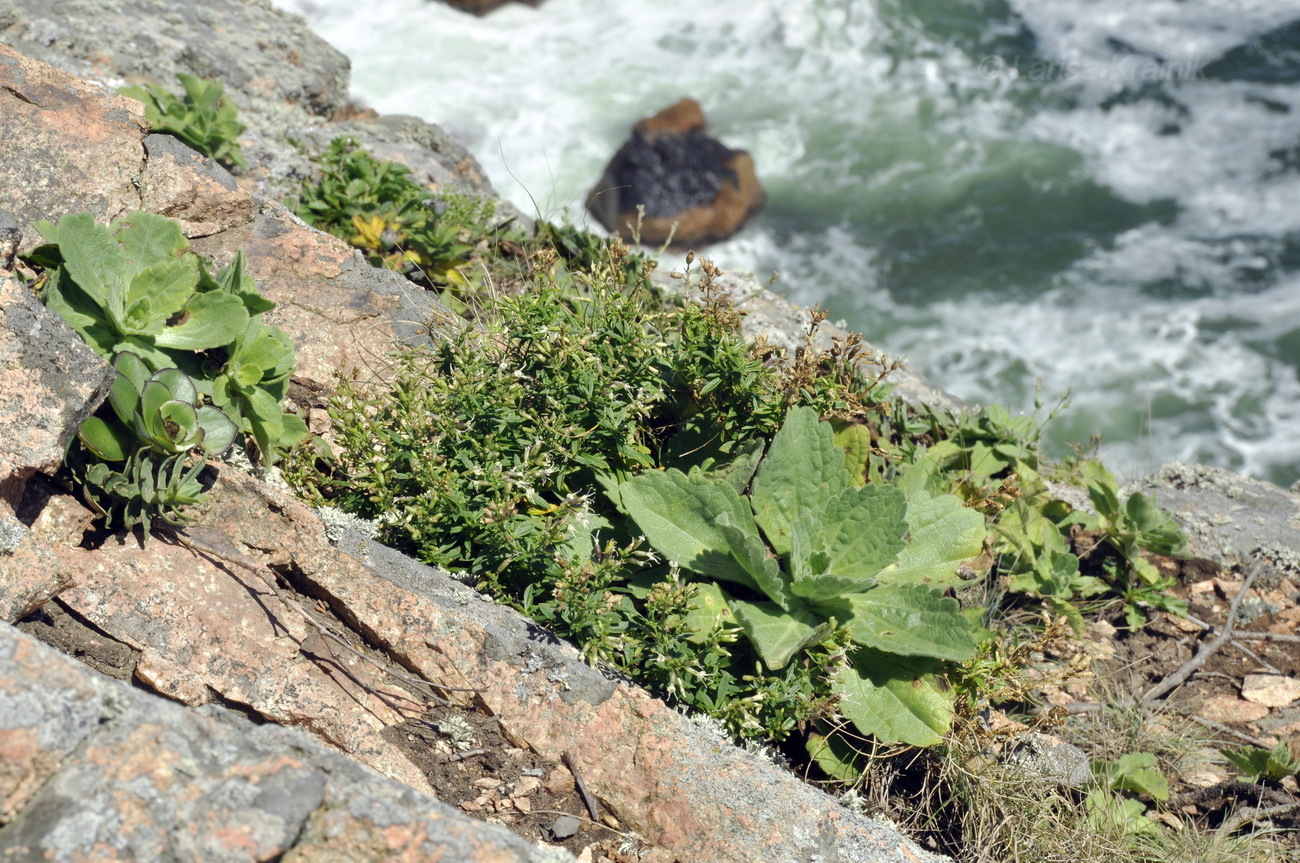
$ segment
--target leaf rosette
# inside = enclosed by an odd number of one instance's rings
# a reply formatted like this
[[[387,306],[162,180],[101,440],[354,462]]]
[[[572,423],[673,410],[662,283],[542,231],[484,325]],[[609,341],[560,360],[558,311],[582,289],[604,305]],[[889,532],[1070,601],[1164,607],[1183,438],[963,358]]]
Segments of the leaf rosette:
[[[741,481],[720,472],[647,471],[619,485],[616,497],[656,550],[685,569],[721,581],[730,611],[769,669],[779,669],[842,626],[856,647],[834,681],[841,712],[863,732],[884,741],[934,746],[952,720],[952,697],[940,679],[944,663],[970,660],[976,647],[971,627],[956,601],[939,592],[958,581],[957,566],[980,553],[986,530],[983,517],[951,495],[934,496],[918,490],[910,498],[895,487],[859,483],[853,455],[836,444],[833,429],[808,408],[793,408],[757,467],[743,472]]]

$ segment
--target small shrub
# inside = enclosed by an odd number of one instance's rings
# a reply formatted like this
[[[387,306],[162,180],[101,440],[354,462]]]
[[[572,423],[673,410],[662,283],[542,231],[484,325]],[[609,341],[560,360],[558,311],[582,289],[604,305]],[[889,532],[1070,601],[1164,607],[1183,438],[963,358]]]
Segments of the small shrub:
[[[471,287],[462,269],[478,241],[491,232],[495,203],[453,193],[435,195],[410,179],[410,170],[399,163],[376,160],[351,138],[336,138],[316,160],[319,176],[303,181],[297,198],[286,203],[308,223],[345,240],[361,250],[373,265],[387,267],[431,286],[450,286],[459,290]]]
[[[144,105],[146,117],[154,131],[172,135],[196,151],[228,166],[248,167],[236,138],[247,128],[237,118],[237,109],[224,95],[222,83],[211,79],[200,79],[181,72],[178,76],[185,93],[179,98],[161,87],[154,86],[121,88],[121,94],[140,101]]]

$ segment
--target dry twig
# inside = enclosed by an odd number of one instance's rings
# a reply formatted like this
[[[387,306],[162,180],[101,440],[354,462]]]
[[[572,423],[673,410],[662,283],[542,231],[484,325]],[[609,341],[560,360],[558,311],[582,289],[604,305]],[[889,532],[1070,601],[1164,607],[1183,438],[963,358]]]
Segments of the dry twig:
[[[1260,568],[1256,563],[1247,575],[1242,586],[1230,602],[1226,621],[1221,632],[1210,641],[1202,645],[1196,654],[1162,682],[1150,690],[1141,700],[1144,705],[1164,696],[1182,684],[1194,673],[1203,666],[1210,656],[1232,637],[1235,622],[1239,606],[1259,572]]]
[[[590,814],[593,821],[599,821],[600,817],[598,805],[588,790],[570,753],[566,750],[562,756],[562,761],[573,776],[576,788]]]

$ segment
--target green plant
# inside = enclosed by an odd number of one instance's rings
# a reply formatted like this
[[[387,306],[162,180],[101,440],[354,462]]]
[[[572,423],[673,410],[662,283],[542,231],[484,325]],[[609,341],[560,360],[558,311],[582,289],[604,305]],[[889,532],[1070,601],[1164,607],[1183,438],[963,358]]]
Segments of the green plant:
[[[207,455],[224,453],[242,432],[250,436],[266,465],[307,434],[305,423],[280,407],[293,363],[293,346],[281,331],[262,322],[261,315],[272,307],[245,272],[242,254],[213,277],[182,235],[176,222],[154,214],[133,213],[105,228],[86,213],[64,216],[56,226],[43,220],[34,225],[50,243],[34,250],[27,260],[46,269],[40,285],[43,302],[62,317],[87,344],[114,363],[115,376],[108,401],[82,425],[65,458],[67,469],[91,506],[106,517],[108,525],[143,526],[147,534],[155,520],[174,525],[183,522],[183,509],[204,499],[199,478]]]
[[[342,238],[364,252],[373,265],[388,267],[434,285],[450,285],[463,289],[471,285],[461,270],[478,240],[490,232],[495,210],[493,202],[452,193],[435,195],[410,179],[410,169],[398,163],[376,160],[349,137],[334,138],[327,150],[316,159],[319,175],[302,183],[298,197],[288,205],[309,224]]]
[[[122,87],[119,92],[143,103],[147,119],[155,131],[173,135],[194,150],[227,165],[248,166],[236,138],[247,128],[237,120],[237,109],[224,95],[222,83],[211,79],[202,79],[180,72],[178,76],[184,91],[183,97],[179,98],[161,87]]]
[[[183,453],[161,456],[146,448],[133,451],[121,463],[98,460],[89,449],[77,449],[74,444],[65,457],[65,465],[89,507],[104,517],[107,525],[131,528],[141,525],[147,537],[156,521],[176,527],[187,522],[186,508],[207,501],[199,475],[207,464],[203,458],[189,458]]]
[[[917,492],[910,499],[895,487],[862,484],[863,464],[846,465],[846,450],[835,443],[833,430],[809,408],[793,408],[764,458],[755,446],[722,471],[684,473],[675,469],[643,473],[617,486],[617,499],[659,552],[697,574],[739,586],[724,591],[713,582],[699,588],[718,592],[769,669],[779,670],[804,649],[844,627],[853,646],[832,679],[832,690],[841,697],[839,709],[862,732],[882,741],[934,745],[952,722],[952,694],[938,679],[943,663],[970,660],[976,649],[971,630],[956,601],[942,596],[938,590],[958,582],[959,563],[980,553],[985,532],[984,518],[953,497]]]
[[[1240,770],[1244,775],[1253,779],[1266,780],[1275,782],[1290,776],[1300,776],[1300,759],[1295,756],[1284,740],[1270,749],[1248,746],[1236,750],[1220,749],[1221,754]]]
[[[535,292],[496,300],[479,323],[436,347],[401,352],[390,371],[393,389],[378,393],[345,383],[331,409],[339,454],[335,462],[294,463],[286,474],[309,494],[382,523],[385,540],[452,569],[564,635],[576,638],[587,659],[625,669],[656,690],[726,721],[734,733],[781,739],[806,720],[827,710],[830,697],[824,672],[835,651],[832,642],[777,671],[764,666],[746,638],[736,642],[736,624],[708,605],[714,598],[697,583],[678,584],[669,566],[652,566],[626,529],[626,518],[593,491],[662,464],[712,464],[750,437],[774,434],[785,411],[780,369],[753,355],[738,336],[721,295],[702,306],[665,304],[640,289],[612,290],[626,247],[610,245],[609,259],[568,286],[544,280]],[[809,390],[818,394],[830,385],[813,382]]]
[[[1129,752],[1112,761],[1094,761],[1092,765],[1093,774],[1102,787],[1108,790],[1145,795],[1159,802],[1165,802],[1169,796],[1169,781],[1158,768],[1156,755],[1148,752]]]
[[[197,387],[185,373],[175,368],[165,368],[153,373],[139,357],[128,351],[122,351],[114,357],[115,380],[108,398],[111,413],[106,416],[101,413],[87,418],[79,430],[80,439],[96,456],[109,462],[123,461],[142,446],[156,453],[170,456],[196,449],[206,454],[219,454],[230,448],[239,429],[221,409],[201,403]]]
[[[293,344],[281,330],[262,321],[262,314],[275,306],[257,293],[255,282],[245,271],[242,253],[213,277],[200,257],[191,252],[177,222],[158,215],[140,212],[129,214],[108,227],[98,225],[88,213],[67,215],[56,225],[40,220],[34,226],[51,243],[35,249],[29,259],[48,268],[41,296],[94,350],[111,360],[126,351],[136,356],[150,373],[177,367],[242,431],[252,435],[264,464],[275,463],[280,451],[306,437],[306,424],[281,408],[293,362]]]
[[[1088,460],[1081,467],[1081,473],[1098,516],[1076,515],[1076,520],[1084,528],[1098,531],[1107,545],[1115,551],[1123,562],[1123,566],[1111,566],[1104,570],[1111,588],[1124,599],[1127,624],[1135,630],[1147,622],[1143,607],[1153,607],[1183,616],[1187,613],[1186,602],[1169,594],[1169,589],[1177,583],[1172,577],[1164,575],[1141,553],[1145,550],[1169,558],[1188,558],[1186,539],[1169,515],[1161,510],[1152,498],[1140,493],[1131,494],[1121,505],[1116,479],[1100,462]]]
[[[199,257],[185,253],[189,245],[176,222],[147,212],[129,214],[108,227],[97,225],[89,212],[63,216],[57,226],[42,220],[34,225],[50,244],[35,249],[31,258],[50,269],[44,284],[43,299],[99,354],[110,358],[125,350],[138,355],[152,371],[176,364],[169,350],[194,352],[214,349],[231,343],[251,317],[242,298],[226,290],[212,290]]]

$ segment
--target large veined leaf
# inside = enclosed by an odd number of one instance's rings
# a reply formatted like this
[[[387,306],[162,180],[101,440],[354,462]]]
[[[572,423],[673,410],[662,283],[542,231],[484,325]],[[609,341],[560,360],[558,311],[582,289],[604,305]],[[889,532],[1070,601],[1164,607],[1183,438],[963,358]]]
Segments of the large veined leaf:
[[[732,525],[731,513],[723,512],[717,516],[716,522],[728,545],[732,558],[744,568],[761,591],[773,601],[784,606],[788,601],[787,581],[776,559],[768,555],[767,549],[750,517],[746,516],[744,523],[740,526]]]
[[[897,564],[880,573],[880,581],[887,584],[918,583],[941,589],[961,583],[962,579],[957,573],[960,563],[980,555],[988,531],[982,514],[966,506],[954,495],[931,495],[922,490],[909,495],[907,505],[907,520],[909,532],[907,547],[900,553]]]
[[[845,467],[849,475],[852,486],[862,487],[866,482],[866,472],[872,447],[870,428],[862,424],[832,419],[831,423],[834,443],[845,450]]]
[[[124,334],[155,335],[164,332],[168,320],[185,306],[186,302],[194,293],[198,277],[197,265],[193,257],[183,260],[174,258],[155,263],[142,269],[133,275],[127,289],[125,311],[122,322]]]
[[[61,268],[55,278],[48,280],[43,297],[44,304],[55,312],[94,349],[102,355],[108,356],[119,338],[100,306],[78,286],[66,270]]]
[[[133,270],[138,272],[159,262],[177,259],[180,253],[188,249],[189,245],[181,230],[179,222],[158,214],[139,211],[128,214],[113,224],[111,235],[120,245]]]
[[[739,494],[743,494],[749,485],[764,453],[764,442],[760,439],[755,439],[742,446],[734,459],[729,463],[715,470],[712,475],[727,480]]]
[[[714,582],[696,582],[693,587],[695,592],[690,604],[690,609],[685,616],[687,634],[686,639],[695,643],[703,643],[714,629],[721,625],[735,626],[735,620],[722,589]]]
[[[235,296],[220,292],[193,294],[183,308],[188,317],[180,325],[165,328],[155,338],[155,344],[161,347],[188,350],[203,350],[230,345],[249,323],[249,316],[242,300]]]
[[[976,646],[968,620],[961,614],[958,602],[919,585],[899,584],[883,586],[816,605],[820,613],[837,615],[848,628],[855,643],[896,654],[964,662],[974,656]]]
[[[849,655],[851,665],[840,670],[832,680],[833,690],[842,697],[839,706],[842,714],[853,722],[859,732],[876,737],[881,743],[904,743],[921,747],[937,745],[951,726],[953,714],[953,698],[935,675],[941,667],[936,663],[918,659],[903,660],[899,657],[866,648],[858,648]]]
[[[754,602],[731,598],[728,603],[741,628],[758,650],[763,661],[770,669],[781,669],[800,650],[825,638],[831,631],[831,623],[806,607],[792,604],[788,609],[771,602]]]
[[[97,225],[89,211],[62,216],[57,226],[43,219],[34,223],[34,227],[50,242],[58,245],[63,262],[62,267],[86,295],[100,307],[115,318],[121,314],[124,306],[126,288],[132,273],[127,254],[106,228]]]
[[[900,491],[891,487],[871,485],[846,488],[822,509],[801,514],[792,527],[791,569],[794,576],[793,593],[814,601],[833,598],[874,586],[876,577],[881,570],[895,562],[905,546],[907,500]],[[819,555],[818,564],[812,565],[812,555]]]
[[[793,523],[804,513],[821,513],[828,503],[851,484],[845,465],[845,451],[835,445],[830,425],[819,420],[817,412],[810,408],[798,407],[790,410],[782,427],[773,440],[768,453],[756,472],[752,485],[752,500],[755,519],[775,551],[783,557],[791,552]]]
[[[618,493],[624,507],[656,550],[683,567],[702,574],[737,582],[756,590],[760,589],[756,581],[730,554],[731,545],[717,519],[720,514],[727,513],[732,526],[743,530],[746,523],[752,527],[753,522],[748,503],[727,482],[699,474],[688,475],[674,469],[663,471],[647,471],[619,485]]]

